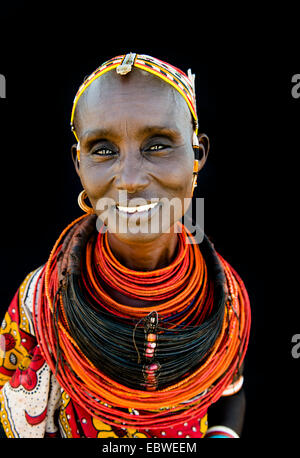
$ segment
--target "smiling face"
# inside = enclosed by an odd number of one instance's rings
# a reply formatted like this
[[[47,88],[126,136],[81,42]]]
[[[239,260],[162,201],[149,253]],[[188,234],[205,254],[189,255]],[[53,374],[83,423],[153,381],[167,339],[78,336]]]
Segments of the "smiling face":
[[[180,94],[169,85],[147,73],[134,68],[127,76],[121,76],[112,71],[107,73],[94,81],[81,97],[76,108],[74,123],[80,143],[80,162],[74,161],[83,186],[95,211],[99,215],[99,200],[105,199],[113,203],[105,214],[116,216],[118,221],[128,225],[131,218],[135,218],[135,226],[144,221],[150,222],[156,212],[162,212],[166,206],[165,202],[174,199],[182,202],[182,206],[176,206],[174,211],[169,212],[168,225],[171,229],[184,213],[184,198],[191,197],[194,156],[192,145],[193,128],[191,115],[186,103]],[[158,233],[136,233],[128,232],[115,234],[121,240],[127,243],[153,240],[161,235]],[[137,206],[137,198],[143,199],[140,203],[149,204],[157,200],[158,204],[155,208],[142,212],[128,213],[123,207]],[[110,226],[110,217],[106,220],[109,231],[115,232]]]

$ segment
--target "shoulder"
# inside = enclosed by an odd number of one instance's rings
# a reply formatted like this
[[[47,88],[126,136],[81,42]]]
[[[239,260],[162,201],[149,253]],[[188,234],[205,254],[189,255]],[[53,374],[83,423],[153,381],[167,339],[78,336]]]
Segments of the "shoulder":
[[[30,325],[30,329],[27,331],[34,333],[33,322],[33,315],[35,307],[34,301],[36,289],[38,292],[42,271],[44,266],[40,266],[28,274],[22,283],[20,287],[19,296],[19,301],[21,312],[24,311],[24,313],[28,318],[28,324]]]
[[[29,273],[22,282],[14,296],[5,314],[1,324],[0,333],[0,388],[11,378],[21,362],[33,351],[37,344],[36,340],[33,316],[33,308],[35,286],[38,284],[42,267],[41,267]]]
[[[25,308],[32,313],[33,311],[33,305],[34,295],[35,289],[39,287],[39,283],[40,281],[41,275],[44,265],[42,265],[28,274],[20,286],[19,293],[19,299],[24,308]]]
[[[34,303],[35,292],[39,285],[39,281],[41,276],[42,270],[44,266],[41,266],[36,269],[30,272],[25,278],[22,282],[15,295],[7,311],[4,321],[8,319],[17,324],[19,329],[33,336],[35,335],[33,319]]]

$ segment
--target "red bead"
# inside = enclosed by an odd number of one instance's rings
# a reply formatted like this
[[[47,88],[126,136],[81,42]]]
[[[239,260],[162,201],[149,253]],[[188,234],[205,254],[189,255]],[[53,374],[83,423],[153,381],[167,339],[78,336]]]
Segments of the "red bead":
[[[154,354],[154,349],[150,348],[147,348],[146,351],[147,354]]]
[[[147,386],[146,384],[146,390],[151,391],[152,391],[156,390],[156,386],[151,385]]]
[[[154,374],[154,371],[149,369],[145,369],[146,374]]]

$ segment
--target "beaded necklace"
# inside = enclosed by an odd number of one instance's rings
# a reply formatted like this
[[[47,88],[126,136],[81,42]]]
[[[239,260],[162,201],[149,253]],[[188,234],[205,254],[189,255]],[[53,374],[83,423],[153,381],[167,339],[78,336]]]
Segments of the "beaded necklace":
[[[178,249],[174,260],[168,267],[151,272],[135,272],[121,265],[111,253],[105,235],[100,233],[95,237],[95,216],[83,216],[65,229],[57,241],[41,274],[39,291],[36,290],[37,314],[35,325],[38,342],[45,358],[63,388],[75,401],[92,415],[107,423],[144,428],[157,428],[173,426],[205,413],[209,405],[217,400],[236,374],[243,360],[248,343],[250,324],[249,300],[244,285],[236,273],[214,249],[206,237],[201,245],[201,252],[196,244],[185,244],[185,236],[192,237],[184,227],[179,237]],[[107,285],[117,289],[129,297],[149,299],[149,307],[131,307],[113,300],[104,289]],[[128,408],[141,409],[137,417],[128,412]]]

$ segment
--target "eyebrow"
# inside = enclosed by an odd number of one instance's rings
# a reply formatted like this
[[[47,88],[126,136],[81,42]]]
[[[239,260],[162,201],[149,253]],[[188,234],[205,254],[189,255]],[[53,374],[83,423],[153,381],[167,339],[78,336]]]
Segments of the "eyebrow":
[[[167,136],[175,138],[181,137],[181,134],[175,129],[169,127],[157,125],[151,126],[146,126],[140,129],[138,133],[142,136],[150,135],[153,134]],[[81,139],[82,143],[85,142],[89,142],[95,139],[103,138],[108,137],[120,137],[119,133],[113,130],[104,128],[98,128],[94,129],[89,129],[84,132]]]
[[[157,134],[162,135],[178,138],[179,137],[181,137],[181,134],[175,129],[164,126],[154,125],[152,126],[147,126],[140,130],[140,134],[145,135]]]
[[[98,128],[96,129],[89,129],[84,132],[82,136],[82,142],[90,141],[94,139],[103,137],[107,137],[113,133],[114,136],[115,134],[108,129],[102,128]]]

